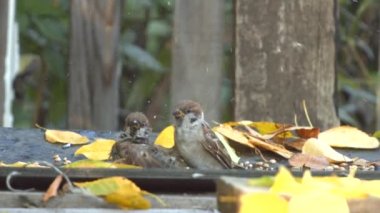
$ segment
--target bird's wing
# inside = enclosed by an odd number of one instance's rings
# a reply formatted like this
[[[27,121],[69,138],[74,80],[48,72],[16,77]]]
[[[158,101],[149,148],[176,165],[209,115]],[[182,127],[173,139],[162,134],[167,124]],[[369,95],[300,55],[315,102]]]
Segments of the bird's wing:
[[[123,162],[129,164],[140,166],[144,168],[159,168],[163,167],[162,162],[156,156],[156,154],[157,150],[153,147],[149,145],[143,144],[139,144],[129,143],[127,148],[123,149]]]
[[[215,134],[209,126],[207,122],[203,122],[202,125],[203,130],[205,137],[206,141],[201,141],[201,143],[205,149],[209,152],[226,168],[232,168],[235,166],[223,144],[218,139]]]

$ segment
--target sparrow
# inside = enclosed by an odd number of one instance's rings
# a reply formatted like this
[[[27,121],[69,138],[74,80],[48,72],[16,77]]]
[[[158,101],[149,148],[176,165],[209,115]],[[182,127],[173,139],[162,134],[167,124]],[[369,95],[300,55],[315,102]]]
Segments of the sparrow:
[[[182,159],[169,150],[157,146],[150,142],[149,137],[152,130],[150,126],[148,118],[142,112],[135,112],[128,115],[125,120],[124,132],[120,135],[118,140],[113,146],[110,155],[110,160],[111,160],[117,163],[125,163],[143,167],[144,168],[184,168],[187,166]]]
[[[223,145],[216,136],[204,118],[204,113],[200,104],[191,100],[185,100],[178,103],[174,111],[173,110],[175,133],[175,147],[188,165],[193,168],[200,169],[218,169],[231,168],[235,167],[234,163]]]

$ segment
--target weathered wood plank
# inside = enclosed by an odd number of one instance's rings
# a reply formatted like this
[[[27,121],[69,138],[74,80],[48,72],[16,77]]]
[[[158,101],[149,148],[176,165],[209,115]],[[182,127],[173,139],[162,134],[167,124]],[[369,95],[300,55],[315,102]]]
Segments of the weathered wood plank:
[[[335,81],[335,47],[334,40],[335,32],[334,5],[337,1],[309,0],[283,1],[264,1],[236,0],[236,29],[235,34],[236,40],[235,63],[236,78],[235,97],[235,120],[245,119],[273,121],[280,122],[293,123],[296,112],[299,124],[307,124],[301,102],[305,100],[310,118],[314,126],[320,127],[324,129],[339,124],[333,100]]]
[[[210,0],[206,1],[200,0],[177,0],[175,3],[173,45],[173,54],[171,84],[171,103],[172,109],[180,100],[191,99],[200,102],[204,109],[207,119],[219,121],[219,115],[220,93],[221,89],[222,71],[222,58],[223,44],[222,40],[223,30],[223,0]]]
[[[71,193],[61,194],[53,198],[46,203],[42,203],[43,192],[12,192],[0,191],[0,204],[1,208],[33,208],[46,209],[55,208],[62,209],[75,208],[79,209],[90,208],[113,209],[118,208],[113,205],[107,203],[102,199],[98,197],[76,193]],[[147,197],[152,204],[152,208],[169,210],[172,209],[180,209],[184,210],[189,209],[216,209],[216,199],[215,194],[199,195],[191,195],[179,194],[175,195],[157,194],[167,206],[163,206],[151,197]]]

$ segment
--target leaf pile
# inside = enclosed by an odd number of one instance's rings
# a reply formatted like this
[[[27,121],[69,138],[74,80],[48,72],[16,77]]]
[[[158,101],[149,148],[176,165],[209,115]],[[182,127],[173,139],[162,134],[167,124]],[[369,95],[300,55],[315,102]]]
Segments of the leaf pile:
[[[287,124],[280,124],[268,122],[259,122],[244,121],[240,122],[230,122],[218,125],[212,129],[226,138],[229,142],[242,144],[248,148],[257,151],[263,150],[272,152],[289,160],[290,165],[297,167],[301,167],[305,166],[310,168],[319,169],[323,169],[333,163],[345,163],[354,162],[352,159],[336,151],[333,147],[363,149],[374,149],[379,147],[379,141],[374,137],[370,137],[365,133],[353,127],[345,126],[336,127],[320,133],[318,128],[295,126]]]

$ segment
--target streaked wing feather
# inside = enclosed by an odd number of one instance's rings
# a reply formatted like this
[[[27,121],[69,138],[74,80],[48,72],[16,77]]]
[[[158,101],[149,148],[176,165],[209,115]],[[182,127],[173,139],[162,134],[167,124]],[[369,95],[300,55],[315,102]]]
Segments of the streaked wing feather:
[[[209,152],[226,168],[233,168],[234,164],[231,159],[227,151],[224,147],[206,122],[204,122],[203,125],[203,131],[206,139],[205,141],[201,141],[201,143],[205,149]]]

